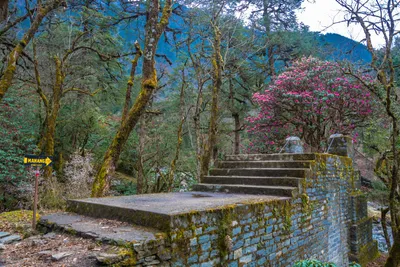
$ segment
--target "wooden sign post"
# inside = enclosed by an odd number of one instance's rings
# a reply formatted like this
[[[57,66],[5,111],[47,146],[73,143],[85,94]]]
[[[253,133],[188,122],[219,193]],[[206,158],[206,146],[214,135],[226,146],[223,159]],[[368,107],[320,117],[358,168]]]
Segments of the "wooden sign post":
[[[33,230],[36,230],[36,216],[37,212],[38,194],[38,186],[40,173],[40,169],[45,166],[49,166],[53,162],[51,156],[45,156],[39,155],[41,156],[33,155],[25,155],[24,158],[24,163],[25,165],[29,165],[34,168],[36,167],[36,169],[34,169],[35,179],[34,195],[33,208],[33,215],[32,226]]]

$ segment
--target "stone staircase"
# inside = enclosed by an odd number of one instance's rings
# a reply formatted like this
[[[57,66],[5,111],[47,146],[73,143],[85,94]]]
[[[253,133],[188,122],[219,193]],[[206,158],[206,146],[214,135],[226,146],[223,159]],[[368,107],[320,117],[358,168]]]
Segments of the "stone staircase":
[[[310,173],[310,164],[315,158],[315,154],[243,154],[241,155],[230,155],[226,156],[225,160],[217,162],[215,168],[211,169],[209,175],[204,177],[201,183],[194,186],[193,191],[235,193],[281,196],[287,196],[291,197],[293,190],[297,188],[302,180]]]

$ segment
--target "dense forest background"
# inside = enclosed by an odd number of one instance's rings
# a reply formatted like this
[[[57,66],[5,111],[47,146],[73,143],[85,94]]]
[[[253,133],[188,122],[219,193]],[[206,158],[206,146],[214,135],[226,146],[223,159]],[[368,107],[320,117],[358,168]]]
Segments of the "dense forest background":
[[[32,208],[33,169],[21,164],[25,154],[53,156],[53,164],[42,169],[40,178],[39,206],[43,209],[63,208],[66,199],[93,196],[136,194],[188,190],[204,176],[215,161],[227,154],[279,152],[288,135],[300,136],[308,152],[325,152],[330,134],[338,132],[352,136],[356,146],[356,162],[372,199],[381,202],[382,219],[390,212],[394,243],[386,266],[398,266],[400,262],[400,182],[399,131],[398,124],[400,117],[398,77],[400,64],[400,42],[399,38],[400,3],[392,0],[363,1],[359,0],[334,0],[342,7],[343,23],[359,26],[365,38],[360,43],[337,34],[310,32],[308,26],[298,22],[296,16],[304,0],[253,0],[235,1],[215,0],[193,1],[149,0],[145,1],[103,0],[4,0],[0,5],[0,211]],[[370,34],[375,33],[384,43],[378,47]]]
[[[257,112],[258,107],[252,97],[254,93],[263,92],[274,77],[295,61],[310,56],[325,60],[347,62],[360,66],[368,64],[372,55],[364,45],[337,34],[323,34],[309,31],[307,26],[297,22],[295,15],[302,1],[280,1],[253,1],[236,3],[220,1],[203,3],[174,3],[169,23],[161,37],[155,55],[158,85],[137,125],[131,133],[119,159],[111,188],[113,194],[127,194],[166,191],[159,181],[169,175],[173,176],[173,190],[186,190],[199,179],[204,146],[208,141],[213,92],[213,27],[219,26],[222,82],[218,103],[216,143],[211,152],[212,160],[216,160],[225,154],[255,152],[248,147],[251,137],[246,130],[247,118]],[[32,171],[20,164],[24,154],[53,154],[55,161],[50,172],[56,179],[51,182],[42,180],[42,187],[51,187],[51,194],[42,193],[40,205],[44,207],[60,207],[66,198],[89,196],[96,171],[120,124],[125,105],[131,106],[140,91],[142,57],[134,58],[139,53],[135,41],[140,47],[144,46],[147,2],[72,1],[52,10],[43,20],[35,35],[19,57],[12,85],[1,103],[0,188],[1,210],[29,207],[32,193]],[[39,2],[10,1],[6,25],[21,19],[8,30],[1,33],[1,70],[4,76],[8,55],[31,26]],[[265,147],[263,152],[277,152],[286,136],[282,135],[275,140],[276,146]],[[52,140],[47,136],[49,127],[54,127]],[[53,151],[45,146],[53,142]],[[131,90],[129,97],[126,90]]]

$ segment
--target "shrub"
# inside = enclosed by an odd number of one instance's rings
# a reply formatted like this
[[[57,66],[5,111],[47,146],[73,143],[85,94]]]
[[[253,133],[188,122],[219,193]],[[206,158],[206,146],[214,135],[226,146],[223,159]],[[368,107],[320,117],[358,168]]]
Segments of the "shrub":
[[[320,261],[311,259],[312,260],[304,260],[296,262],[294,266],[292,267],[338,267],[333,263],[324,263]],[[349,267],[361,267],[361,265],[357,263],[353,262],[354,263],[350,263]]]

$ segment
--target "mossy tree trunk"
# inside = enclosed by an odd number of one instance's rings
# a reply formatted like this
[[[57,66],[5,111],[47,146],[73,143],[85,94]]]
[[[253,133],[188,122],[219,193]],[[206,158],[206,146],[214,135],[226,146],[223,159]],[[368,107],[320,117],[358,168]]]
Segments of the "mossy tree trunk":
[[[389,256],[385,264],[385,267],[396,267],[400,266],[400,236],[398,233],[394,240],[394,243],[389,252]]]
[[[43,7],[39,5],[37,7],[37,13],[30,26],[30,27],[19,42],[15,47],[10,53],[8,57],[7,66],[5,69],[4,73],[0,80],[0,102],[1,102],[6,93],[12,84],[12,81],[16,72],[17,62],[22,53],[25,48],[33,38],[46,15],[51,11],[58,7],[62,1],[60,0],[52,0],[47,6]]]
[[[127,83],[127,88],[126,93],[125,102],[122,115],[122,120],[125,120],[129,111],[131,103],[131,92],[134,84],[135,74],[138,62],[143,53],[138,42],[136,40],[135,44],[136,54],[134,58],[131,63],[132,63],[131,68],[130,77]]]
[[[201,161],[201,169],[200,180],[202,180],[204,176],[208,174],[211,158],[216,144],[217,136],[218,105],[219,98],[219,94],[221,89],[222,83],[222,67],[221,44],[221,33],[217,25],[213,24],[214,36],[213,45],[212,68],[213,81],[211,110],[209,127],[208,140],[204,146],[204,149]]]
[[[123,148],[132,130],[143,113],[147,104],[156,88],[158,83],[157,78],[155,64],[155,55],[158,42],[168,23],[171,14],[172,0],[166,0],[162,11],[161,18],[159,18],[159,0],[149,0],[148,5],[147,20],[145,30],[146,31],[143,58],[142,77],[141,90],[135,101],[134,105],[130,109],[125,120],[122,121],[120,126],[105,154],[102,162],[96,176],[93,184],[92,193],[92,197],[100,197],[106,195],[109,189],[111,179],[116,167],[119,158]]]
[[[53,156],[54,152],[56,124],[57,119],[61,104],[62,92],[62,87],[65,76],[62,71],[62,62],[58,57],[54,57],[55,67],[55,81],[52,89],[53,93],[50,101],[44,92],[42,88],[40,75],[39,70],[39,66],[37,58],[37,53],[35,41],[34,39],[32,43],[33,48],[34,70],[36,82],[36,89],[41,99],[44,104],[45,110],[46,115],[44,123],[44,129],[40,140],[38,146],[42,153],[48,156]],[[45,179],[50,179],[52,172],[52,167],[50,166],[45,167],[44,175]]]
[[[144,151],[146,139],[146,125],[147,115],[145,114],[140,118],[139,125],[139,139],[138,150],[137,171],[137,194],[143,194],[145,191],[145,181],[144,160]]]
[[[53,87],[53,94],[52,98],[51,105],[46,111],[46,116],[47,120],[46,122],[44,142],[42,145],[44,149],[43,150],[45,155],[49,156],[53,156],[54,154],[56,126],[57,119],[61,105],[62,91],[62,87],[65,75],[63,74],[61,61],[58,57],[54,57],[56,69],[55,74],[55,83]],[[52,176],[52,166],[46,166],[44,173],[44,177],[48,179]]]
[[[65,77],[64,65],[68,58],[73,52],[73,50],[69,50],[63,57],[62,59],[56,56],[54,58],[55,63],[54,84],[52,87],[52,95],[47,97],[42,88],[41,77],[39,71],[39,65],[37,57],[37,53],[35,40],[33,40],[32,45],[33,55],[34,71],[36,82],[36,90],[40,97],[44,105],[45,111],[45,119],[43,125],[43,131],[41,131],[41,137],[38,143],[38,146],[41,152],[47,156],[54,156],[55,150],[55,140],[57,119],[61,108],[61,100],[64,95],[69,92],[79,92],[86,95],[93,96],[101,90],[97,90],[93,92],[89,92],[76,88],[63,89]],[[53,168],[50,166],[45,167],[44,176],[47,179],[51,178]]]

